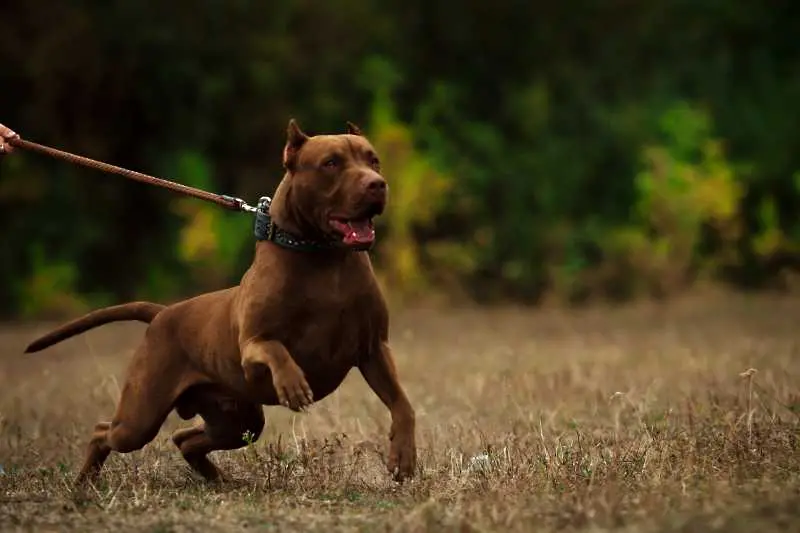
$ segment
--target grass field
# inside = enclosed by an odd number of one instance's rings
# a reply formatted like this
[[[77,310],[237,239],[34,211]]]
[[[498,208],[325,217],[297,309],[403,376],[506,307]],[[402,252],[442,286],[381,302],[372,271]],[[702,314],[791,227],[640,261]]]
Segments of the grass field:
[[[687,299],[664,306],[650,305],[581,311],[477,310],[403,310],[393,314],[392,338],[401,377],[417,412],[420,465],[416,481],[400,486],[390,482],[383,463],[390,416],[354,370],[339,391],[302,415],[278,408],[267,409],[267,428],[255,446],[211,455],[235,480],[226,487],[210,487],[192,477],[168,437],[173,428],[188,424],[172,415],[156,440],[139,453],[110,456],[101,484],[90,495],[73,495],[69,489],[94,422],[112,414],[124,367],[144,327],[134,324],[109,325],[35,355],[21,355],[26,343],[53,324],[4,325],[0,332],[0,531],[459,531],[698,531],[757,532],[800,531],[800,333],[796,333],[800,302],[778,297],[713,296]]]

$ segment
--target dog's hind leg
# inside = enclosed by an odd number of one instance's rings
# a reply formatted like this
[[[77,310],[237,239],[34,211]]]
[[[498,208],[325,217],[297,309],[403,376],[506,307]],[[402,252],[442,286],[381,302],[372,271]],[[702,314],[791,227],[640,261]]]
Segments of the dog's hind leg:
[[[106,435],[111,426],[111,422],[99,422],[95,427],[92,437],[88,446],[85,462],[76,482],[76,484],[81,484],[89,479],[95,479],[111,450],[106,441]]]
[[[95,480],[111,451],[126,453],[141,449],[155,438],[161,426],[172,408],[186,374],[180,359],[173,357],[167,350],[151,348],[151,343],[146,340],[134,354],[115,414],[111,422],[101,422],[96,425],[87,449],[84,463],[76,480],[76,485],[80,486],[86,482]]]
[[[174,432],[172,439],[193,470],[209,481],[217,481],[224,480],[224,476],[207,456],[210,452],[220,450],[231,450],[241,448],[255,441],[261,435],[265,422],[261,405],[237,400],[210,392],[196,394],[193,402],[195,410],[203,418],[203,422],[195,426]]]

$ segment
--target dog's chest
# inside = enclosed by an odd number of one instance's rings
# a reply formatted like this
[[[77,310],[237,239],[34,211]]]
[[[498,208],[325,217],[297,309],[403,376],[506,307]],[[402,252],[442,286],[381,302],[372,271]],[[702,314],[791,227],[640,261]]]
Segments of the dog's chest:
[[[336,291],[332,286],[328,292],[321,292],[305,302],[305,305],[295,307],[288,317],[287,337],[284,342],[293,357],[306,372],[335,374],[344,373],[357,364],[360,359],[379,348],[381,335],[381,315],[379,302],[370,291]]]

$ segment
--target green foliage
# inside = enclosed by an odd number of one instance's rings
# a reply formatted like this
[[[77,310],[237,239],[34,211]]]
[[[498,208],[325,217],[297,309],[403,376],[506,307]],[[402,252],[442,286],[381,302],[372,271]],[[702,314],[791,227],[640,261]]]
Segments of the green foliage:
[[[252,232],[253,220],[251,216],[226,211],[215,205],[188,198],[181,198],[173,202],[173,210],[181,217],[182,226],[179,232],[177,246],[177,255],[187,273],[194,278],[198,286],[206,289],[217,288],[230,282],[237,266],[237,262],[245,247],[252,247],[253,243]],[[212,180],[207,160],[195,152],[182,152],[177,155],[175,163],[176,175],[182,176],[183,183],[205,190],[218,189]]]
[[[375,94],[369,138],[383,159],[382,172],[390,178],[390,203],[380,225],[386,230],[380,241],[380,266],[384,282],[399,295],[417,295],[424,290],[431,290],[431,274],[446,267],[442,263],[458,252],[458,247],[447,241],[420,242],[416,233],[429,231],[434,224],[447,196],[454,184],[452,177],[439,172],[434,166],[415,146],[411,129],[396,118],[389,92],[381,88]],[[450,253],[444,254],[440,252],[446,249]],[[388,67],[383,65],[383,73]],[[376,65],[370,70],[376,70]]]
[[[617,278],[614,283],[624,286],[625,293],[634,293],[641,289],[667,294],[686,286],[698,269],[706,276],[718,275],[720,266],[737,260],[735,247],[741,236],[742,222],[740,208],[744,190],[732,164],[725,158],[720,141],[712,137],[710,121],[707,113],[680,102],[666,110],[659,121],[659,141],[643,148],[642,169],[634,179],[637,195],[631,224],[610,232],[605,244],[605,251]],[[714,250],[701,250],[705,229],[714,233],[716,246]]]
[[[87,311],[87,303],[76,291],[77,271],[73,264],[56,260],[47,256],[41,246],[33,246],[31,250],[31,264],[29,276],[17,284],[17,300],[20,304],[19,314],[21,318],[56,316],[63,314],[75,314]]]
[[[800,223],[795,219],[789,228],[785,228],[780,216],[778,205],[778,199],[773,196],[765,196],[761,201],[757,210],[758,231],[754,234],[752,241],[752,249],[755,255],[762,260],[768,260],[782,254],[796,256],[800,251]],[[792,193],[800,195],[800,172],[796,172],[793,177]]]
[[[169,208],[178,218],[172,250],[175,255],[176,265],[174,269],[167,268],[159,255],[150,256],[145,269],[145,275],[137,291],[137,296],[144,299],[169,300],[177,298],[188,285],[198,290],[212,290],[238,281],[240,260],[245,248],[252,247],[252,218],[246,214],[228,212],[216,205],[187,197],[173,197]],[[218,189],[211,175],[210,165],[205,157],[193,150],[182,150],[177,152],[163,165],[167,175],[180,177],[179,182],[211,192]]]
[[[273,191],[282,173],[280,157],[287,120],[293,115],[308,132],[341,132],[345,119],[361,124],[384,153],[393,205],[383,222],[376,258],[390,289],[411,295],[436,289],[464,291],[478,299],[579,301],[594,297],[673,293],[702,278],[755,286],[771,283],[800,261],[800,153],[795,132],[800,121],[800,48],[796,44],[800,21],[790,5],[772,6],[742,0],[682,2],[658,0],[625,6],[590,0],[570,4],[502,2],[439,3],[360,0],[324,4],[292,1],[275,4],[247,2],[165,3],[13,3],[0,17],[0,79],[5,105],[0,120],[31,139],[251,201]],[[101,293],[114,301],[139,297],[163,301],[238,281],[252,254],[252,218],[171,193],[22,153],[0,163],[1,312],[9,316],[62,308],[47,291],[92,301]]]

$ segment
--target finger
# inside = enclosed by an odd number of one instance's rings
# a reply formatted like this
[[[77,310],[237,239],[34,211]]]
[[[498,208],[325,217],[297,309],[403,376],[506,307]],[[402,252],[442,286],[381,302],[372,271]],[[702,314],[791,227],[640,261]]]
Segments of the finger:
[[[298,401],[298,403],[304,406],[306,405],[310,405],[311,401],[310,401],[306,392],[302,386],[298,385],[295,389],[295,395]]]
[[[289,395],[290,397],[291,409],[296,412],[300,410],[303,405],[303,399],[301,394],[299,394],[299,390],[294,388]]]
[[[302,396],[306,405],[311,405],[313,402],[313,396],[307,386],[301,390],[301,392]]]
[[[313,392],[308,384],[309,383],[304,382],[303,385],[303,390],[307,399],[308,403],[313,403]]]
[[[282,406],[287,404],[287,398],[285,392],[282,387],[275,387],[279,402]]]

